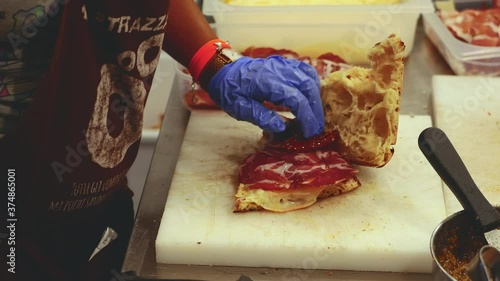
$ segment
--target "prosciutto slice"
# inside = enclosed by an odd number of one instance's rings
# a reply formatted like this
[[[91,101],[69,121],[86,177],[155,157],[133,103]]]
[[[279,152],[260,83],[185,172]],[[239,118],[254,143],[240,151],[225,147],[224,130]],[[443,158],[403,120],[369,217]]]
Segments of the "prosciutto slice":
[[[272,147],[268,147],[247,157],[240,167],[239,172],[239,182],[243,184],[250,189],[254,188],[268,190],[291,189],[324,186],[331,185],[353,177],[358,172],[354,168],[335,151],[331,149],[324,149],[308,152],[293,153],[293,152],[280,150]]]
[[[500,8],[490,8],[492,9],[478,10],[467,9],[460,11],[441,11],[437,14],[456,39],[473,45],[493,47],[500,46]]]
[[[307,63],[314,67],[318,73],[321,79],[336,71],[350,68],[353,66],[348,64],[340,57],[330,52],[322,54],[316,58],[312,58],[308,56],[302,56],[294,51],[287,49],[278,49],[267,47],[249,47],[242,52],[243,55],[255,58],[266,58],[273,55],[278,55],[284,57],[288,59],[293,58]]]

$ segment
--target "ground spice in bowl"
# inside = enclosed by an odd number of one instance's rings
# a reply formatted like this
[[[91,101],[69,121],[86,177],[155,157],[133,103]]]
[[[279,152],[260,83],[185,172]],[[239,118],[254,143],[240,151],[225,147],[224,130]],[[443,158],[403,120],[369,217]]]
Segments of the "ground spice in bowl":
[[[483,245],[487,245],[484,235],[477,222],[475,217],[468,213],[461,211],[449,217],[438,226],[435,231],[431,240],[431,248],[433,252],[432,254],[440,269],[458,281],[471,281],[466,270],[469,263],[479,251]]]

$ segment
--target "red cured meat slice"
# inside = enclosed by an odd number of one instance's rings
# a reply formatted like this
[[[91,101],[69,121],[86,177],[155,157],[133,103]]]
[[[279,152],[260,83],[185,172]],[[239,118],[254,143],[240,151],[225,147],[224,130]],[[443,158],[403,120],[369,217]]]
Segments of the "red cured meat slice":
[[[329,74],[339,70],[351,68],[352,66],[348,64],[340,57],[330,52],[322,54],[316,58],[312,58],[308,56],[301,56],[297,53],[291,50],[287,49],[277,49],[269,47],[249,47],[242,52],[243,55],[255,58],[264,58],[268,57],[272,55],[278,55],[282,56],[286,58],[294,58],[305,62],[313,66],[316,70],[321,78],[325,78]]]
[[[242,55],[254,58],[266,58],[273,55],[277,55],[282,56],[288,58],[297,58],[299,55],[295,52],[291,50],[285,49],[277,49],[269,47],[249,47],[243,51]]]
[[[483,37],[481,37],[477,36],[473,38],[470,43],[474,45],[483,46],[487,46],[491,47],[500,46],[500,38],[488,37],[487,36]]]
[[[330,133],[323,132],[320,134],[306,139],[301,136],[301,131],[298,123],[291,119],[281,116],[286,119],[287,127],[284,132],[272,134],[273,133],[263,133],[267,143],[266,144],[268,147],[291,152],[307,152],[322,149],[334,149],[339,136],[337,131],[329,132]]]
[[[302,188],[314,187],[332,185],[353,177],[358,172],[334,150],[317,150],[312,152],[292,153],[268,147],[247,157],[240,167],[239,172],[239,182],[244,184],[249,188],[271,190]]]
[[[473,10],[469,9],[461,11],[442,11],[438,13],[443,22],[453,35],[457,39],[473,45],[495,47],[500,45],[500,8],[491,8],[493,9],[479,10]]]
[[[339,70],[346,69],[353,67],[345,63],[327,60],[328,59],[312,59],[308,57],[298,57],[297,59],[305,62],[309,64],[315,68],[317,72],[321,79],[322,79],[329,75],[329,74]]]

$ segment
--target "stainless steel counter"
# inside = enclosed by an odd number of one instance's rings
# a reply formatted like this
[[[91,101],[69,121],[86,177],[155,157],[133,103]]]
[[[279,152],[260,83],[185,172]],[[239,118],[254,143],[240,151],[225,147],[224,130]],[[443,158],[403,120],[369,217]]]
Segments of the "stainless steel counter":
[[[173,173],[175,168],[187,123],[189,119],[189,112],[182,105],[179,92],[172,92],[167,105],[163,124],[159,136],[137,214],[135,225],[122,271],[134,271],[138,277],[153,279],[190,279],[223,281],[228,280],[236,280],[243,274],[255,280],[298,281],[306,280],[310,281],[329,280],[383,280],[387,281],[398,280],[419,281],[430,280],[430,274],[417,274],[370,272],[357,272],[341,271],[259,268],[174,265],[157,264],[155,257],[155,241]],[[430,96],[432,91],[431,84],[431,77],[436,74],[453,74],[434,46],[425,36],[422,24],[418,24],[414,47],[412,52],[405,63],[404,83],[401,104],[401,114],[427,115],[431,113]],[[177,89],[175,80],[172,89]]]

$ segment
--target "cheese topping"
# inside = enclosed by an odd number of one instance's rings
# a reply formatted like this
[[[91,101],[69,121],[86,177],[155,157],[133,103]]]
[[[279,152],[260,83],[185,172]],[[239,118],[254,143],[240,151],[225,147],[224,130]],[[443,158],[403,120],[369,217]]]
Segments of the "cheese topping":
[[[241,185],[235,197],[240,201],[239,204],[249,204],[253,203],[267,210],[278,212],[284,212],[308,207],[316,202],[318,196],[324,188],[321,187],[309,188],[301,190],[293,190],[267,191],[260,189],[250,189]]]

